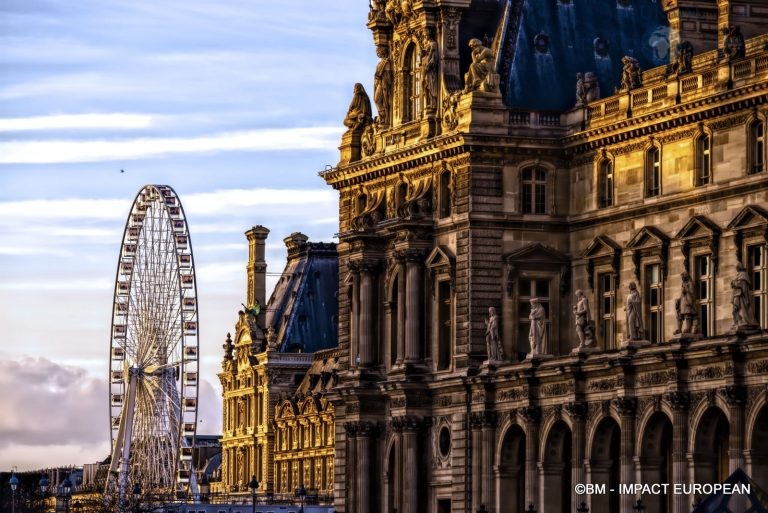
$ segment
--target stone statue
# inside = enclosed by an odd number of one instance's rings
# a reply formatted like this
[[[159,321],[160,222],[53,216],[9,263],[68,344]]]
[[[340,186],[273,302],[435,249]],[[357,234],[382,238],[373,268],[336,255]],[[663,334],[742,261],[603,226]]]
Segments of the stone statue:
[[[425,100],[425,108],[428,110],[435,110],[437,106],[437,101],[439,90],[438,72],[439,68],[439,57],[437,43],[432,32],[426,37],[422,59],[422,88]]]
[[[384,10],[386,19],[393,25],[398,25],[403,17],[403,14],[400,0],[387,0],[387,2]]]
[[[675,299],[675,307],[677,322],[677,327],[674,334],[693,334],[698,333],[698,301],[694,291],[694,287],[688,272],[684,271],[681,275],[681,291],[679,297]]]
[[[543,307],[537,298],[530,299],[531,311],[529,315],[530,322],[529,341],[531,349],[529,356],[534,356],[547,354],[548,346],[548,341],[546,323],[546,313]]]
[[[737,26],[730,26],[723,29],[723,35],[725,36],[723,46],[723,53],[729,62],[736,59],[745,57],[745,41],[743,36]]]
[[[623,90],[630,90],[642,86],[642,79],[639,61],[632,57],[626,56],[622,58],[622,64],[623,66],[621,88]]]
[[[369,0],[369,13],[368,17],[369,21],[378,20],[386,20],[385,13],[385,0]]]
[[[678,75],[692,72],[692,60],[694,51],[693,46],[689,41],[683,41],[677,44],[677,61],[673,67]]]
[[[631,282],[629,285],[629,292],[626,299],[625,311],[626,315],[627,332],[626,337],[628,341],[635,341],[644,340],[644,324],[642,316],[642,305],[640,296],[635,283]]]
[[[458,127],[459,121],[459,116],[457,111],[459,102],[460,101],[461,91],[457,91],[452,93],[446,98],[443,99],[443,118],[442,120],[444,129],[448,131],[454,130]]]
[[[593,322],[590,317],[589,302],[582,290],[575,291],[576,299],[576,304],[573,308],[573,312],[575,316],[575,322],[576,332],[579,339],[579,348],[584,348],[594,344],[594,333]]]
[[[498,317],[494,307],[490,307],[488,310],[488,317],[485,321],[486,331],[486,340],[488,356],[488,361],[499,361],[504,359],[503,348],[499,335],[498,322]]]
[[[575,107],[579,108],[584,107],[587,101],[586,98],[586,92],[584,80],[584,77],[582,73],[576,73],[576,102]]]
[[[375,152],[376,148],[376,133],[375,128],[373,123],[370,123],[365,126],[361,138],[361,149],[364,156],[370,156]]]
[[[354,87],[353,98],[349,106],[347,114],[344,121],[344,125],[351,131],[358,129],[372,120],[372,113],[370,100],[362,84],[356,83]]]
[[[730,282],[732,291],[733,325],[732,329],[747,328],[752,328],[757,326],[754,315],[752,296],[752,285],[744,265],[738,262],[736,278]]]
[[[586,100],[587,103],[597,100],[601,98],[599,83],[596,75],[592,72],[587,72],[584,76],[584,85]]]
[[[388,50],[386,46],[378,46],[376,52],[380,60],[376,68],[374,76],[374,101],[376,105],[378,113],[378,120],[381,125],[385,127],[389,126],[391,122],[392,87],[393,83],[392,65]]]
[[[494,55],[492,51],[484,46],[479,39],[474,38],[469,41],[469,45],[472,50],[472,61],[467,72],[464,77],[465,85],[464,92],[470,92],[481,88],[483,83],[491,72],[494,59]]]

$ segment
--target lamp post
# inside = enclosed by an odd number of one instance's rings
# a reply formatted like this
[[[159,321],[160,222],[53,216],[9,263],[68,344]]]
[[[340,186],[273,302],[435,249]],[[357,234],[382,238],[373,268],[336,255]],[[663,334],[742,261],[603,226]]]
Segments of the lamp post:
[[[589,513],[589,509],[586,504],[585,502],[581,502],[579,507],[576,509],[577,513]]]
[[[303,483],[299,485],[298,494],[301,502],[300,511],[300,513],[304,513],[304,501],[306,497],[307,493]]]
[[[256,493],[259,483],[254,474],[248,486],[251,490],[252,494],[252,513],[256,513]]]
[[[637,513],[643,513],[646,509],[644,505],[643,506],[642,501],[639,497],[636,502],[632,507],[633,511]]]
[[[19,482],[18,478],[16,476],[14,471],[9,481],[9,482],[12,492],[12,512],[15,513],[15,495]]]
[[[69,502],[71,497],[72,487],[72,483],[68,476],[61,484],[61,492],[65,507],[65,513],[69,513]]]
[[[138,513],[142,490],[140,485],[138,482],[134,484],[132,491],[134,502],[134,512]]]

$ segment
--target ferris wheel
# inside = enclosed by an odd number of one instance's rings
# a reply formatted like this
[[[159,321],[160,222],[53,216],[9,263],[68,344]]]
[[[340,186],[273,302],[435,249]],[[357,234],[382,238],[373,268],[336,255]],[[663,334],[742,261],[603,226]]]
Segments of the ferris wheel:
[[[166,494],[197,491],[192,464],[192,449],[196,432],[199,372],[197,295],[193,255],[187,224],[179,198],[171,187],[160,185],[146,185],[136,196],[126,223],[117,268],[113,307],[109,370],[112,456],[105,494],[124,504],[126,495],[138,487],[144,492]]]

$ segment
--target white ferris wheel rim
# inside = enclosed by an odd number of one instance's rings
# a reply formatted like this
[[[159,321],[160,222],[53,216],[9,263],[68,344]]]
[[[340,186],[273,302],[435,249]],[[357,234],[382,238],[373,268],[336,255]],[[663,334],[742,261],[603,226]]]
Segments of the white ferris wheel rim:
[[[133,203],[125,226],[116,273],[110,342],[110,431],[114,460],[111,464],[107,487],[116,478],[120,496],[125,494],[127,486],[138,484],[146,492],[172,492],[187,491],[194,480],[192,469],[192,448],[196,432],[199,373],[197,291],[192,248],[183,208],[174,190],[166,185],[147,185],[140,190]],[[129,429],[121,427],[127,416]]]

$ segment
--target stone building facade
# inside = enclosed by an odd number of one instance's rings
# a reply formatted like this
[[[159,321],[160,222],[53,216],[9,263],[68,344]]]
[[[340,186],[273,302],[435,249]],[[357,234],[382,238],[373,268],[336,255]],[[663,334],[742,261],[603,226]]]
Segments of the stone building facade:
[[[573,512],[584,501],[594,512],[631,513],[638,494],[577,494],[573,486],[584,482],[614,488],[620,483],[715,483],[741,468],[763,489],[768,489],[768,280],[768,180],[765,131],[768,120],[768,5],[765,1],[670,2],[511,2],[455,0],[378,1],[372,1],[369,24],[379,57],[372,98],[379,114],[374,118],[368,95],[358,85],[345,122],[339,165],[321,175],[339,194],[339,382],[329,396],[336,411],[335,502],[337,512],[475,512],[482,506],[494,513],[521,512],[531,504],[543,513]],[[692,495],[641,495],[648,512],[690,512]],[[576,290],[588,301],[585,348],[578,350]]]
[[[337,302],[335,293],[338,276],[337,254],[334,243],[310,243],[304,234],[294,233],[284,239],[287,250],[287,263],[268,302],[264,302],[266,282],[265,243],[269,230],[258,225],[246,233],[249,243],[247,307],[240,312],[233,339],[228,333],[223,349],[222,371],[219,376],[223,389],[222,461],[219,481],[211,482],[211,492],[250,495],[249,483],[254,475],[259,482],[258,494],[276,494],[275,431],[275,406],[285,397],[293,397],[315,360],[313,354],[336,346]]]

